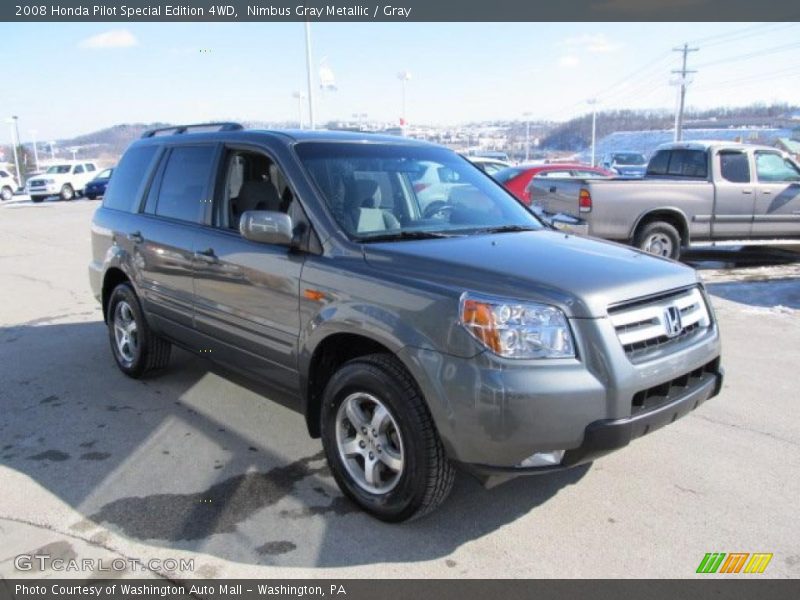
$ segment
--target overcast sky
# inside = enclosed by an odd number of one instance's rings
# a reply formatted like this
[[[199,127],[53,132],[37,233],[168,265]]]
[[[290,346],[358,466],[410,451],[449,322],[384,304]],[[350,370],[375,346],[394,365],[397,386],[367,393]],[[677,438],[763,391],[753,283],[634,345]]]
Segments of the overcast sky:
[[[675,87],[670,85],[670,71],[679,66],[679,54],[669,50],[685,41],[694,42],[701,50],[690,55],[689,66],[699,70],[688,92],[688,105],[699,107],[781,101],[800,103],[800,47],[798,23],[749,24],[741,23],[616,24],[612,23],[402,23],[313,23],[312,34],[316,79],[321,61],[329,67],[338,89],[318,98],[318,120],[350,118],[353,113],[367,113],[371,118],[397,122],[401,112],[401,86],[397,72],[409,70],[407,117],[411,123],[447,124],[498,118],[514,119],[529,111],[532,119],[565,119],[587,112],[587,98],[598,96],[602,108],[675,108]],[[20,136],[27,141],[35,128],[39,141],[67,137],[126,122],[194,122],[212,119],[280,120],[297,119],[297,103],[291,92],[306,89],[303,23],[150,24],[66,23],[0,24],[4,83],[0,99],[0,116],[19,115]],[[0,123],[0,143],[10,141],[9,127]]]

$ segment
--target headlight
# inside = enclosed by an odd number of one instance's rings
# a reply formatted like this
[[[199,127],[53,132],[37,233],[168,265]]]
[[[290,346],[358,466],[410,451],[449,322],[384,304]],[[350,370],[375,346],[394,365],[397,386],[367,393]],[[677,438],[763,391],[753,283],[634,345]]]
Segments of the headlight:
[[[43,182],[48,185],[52,185],[56,183],[54,179],[47,179]]]
[[[560,309],[547,305],[535,303],[526,303],[486,297],[464,293],[461,298],[460,309],[460,322],[472,336],[493,352],[503,357],[525,359],[550,358],[570,358],[575,356],[575,346],[566,317]]]

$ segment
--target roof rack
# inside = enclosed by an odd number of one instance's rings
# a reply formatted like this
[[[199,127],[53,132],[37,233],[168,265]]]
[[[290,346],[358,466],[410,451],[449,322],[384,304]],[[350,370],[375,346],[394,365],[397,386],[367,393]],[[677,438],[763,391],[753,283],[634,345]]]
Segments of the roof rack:
[[[189,133],[189,129],[197,129],[202,128],[204,129],[217,127],[216,131],[234,131],[243,130],[244,128],[241,124],[234,122],[212,122],[208,123],[202,123],[164,127],[147,130],[142,134],[141,138],[149,138],[165,132],[171,132],[173,135]]]

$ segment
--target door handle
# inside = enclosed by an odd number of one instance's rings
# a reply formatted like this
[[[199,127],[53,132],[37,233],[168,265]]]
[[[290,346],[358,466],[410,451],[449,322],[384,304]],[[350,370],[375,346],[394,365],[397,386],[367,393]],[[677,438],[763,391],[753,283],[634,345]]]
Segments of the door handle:
[[[135,243],[141,243],[145,240],[144,239],[140,231],[135,231],[128,234],[127,235],[127,239]]]
[[[749,195],[753,193],[754,192],[750,189],[743,189],[742,191],[742,195],[743,194]]]
[[[209,248],[201,251],[195,251],[192,256],[197,260],[211,264],[218,263],[218,258],[214,252],[213,248]]]
[[[772,194],[771,190],[759,190],[759,193],[763,195],[770,195]]]

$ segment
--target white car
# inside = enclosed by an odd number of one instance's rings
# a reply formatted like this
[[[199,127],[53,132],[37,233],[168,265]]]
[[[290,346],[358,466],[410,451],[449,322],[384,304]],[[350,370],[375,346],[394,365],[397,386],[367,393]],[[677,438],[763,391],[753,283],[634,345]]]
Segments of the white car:
[[[30,178],[27,184],[27,190],[33,202],[41,202],[49,196],[57,195],[63,200],[70,200],[83,192],[85,185],[97,175],[97,167],[95,163],[90,161],[70,161],[50,166],[43,174]]]
[[[7,171],[0,169],[0,199],[3,201],[7,201],[11,199],[18,186],[17,182],[13,176]]]
[[[490,157],[478,156],[466,156],[467,159],[483,171],[489,175],[492,176],[499,171],[512,166],[509,162]]]

